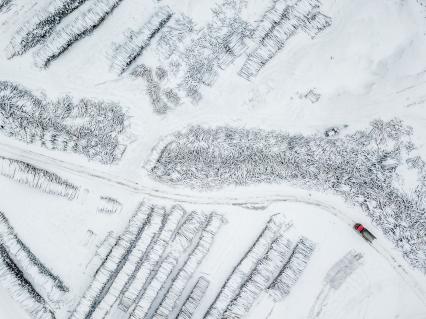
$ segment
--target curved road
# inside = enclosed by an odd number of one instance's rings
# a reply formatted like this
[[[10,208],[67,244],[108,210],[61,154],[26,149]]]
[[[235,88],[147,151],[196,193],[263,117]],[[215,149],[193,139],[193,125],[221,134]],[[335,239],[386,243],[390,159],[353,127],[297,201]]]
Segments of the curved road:
[[[229,205],[245,207],[263,208],[268,206],[273,203],[284,202],[290,202],[301,203],[318,207],[330,213],[343,222],[348,225],[351,229],[355,222],[347,213],[330,204],[320,200],[307,196],[277,194],[273,195],[269,194],[262,196],[241,196],[237,197],[227,196],[212,196],[188,193],[172,192],[160,185],[158,188],[141,184],[141,183],[103,172],[90,169],[81,165],[63,161],[52,157],[19,148],[0,141],[0,156],[23,161],[47,170],[54,169],[61,172],[70,173],[91,181],[95,179],[105,183],[110,183],[134,193],[151,197],[172,200],[182,203],[218,205]],[[401,279],[406,282],[419,299],[426,305],[426,293],[421,285],[418,284],[415,278],[406,267],[401,264],[388,249],[382,246],[377,239],[373,245],[369,245],[390,264]]]

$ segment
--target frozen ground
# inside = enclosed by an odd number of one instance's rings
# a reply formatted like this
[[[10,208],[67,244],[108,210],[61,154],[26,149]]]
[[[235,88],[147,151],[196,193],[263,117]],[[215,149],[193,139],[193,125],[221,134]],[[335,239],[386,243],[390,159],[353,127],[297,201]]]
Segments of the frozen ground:
[[[421,0],[323,0],[318,10],[331,19],[331,23],[313,39],[300,29],[286,42],[284,47],[249,81],[238,75],[246,60],[257,46],[256,38],[245,38],[248,48],[227,67],[210,70],[208,63],[200,72],[208,84],[201,85],[192,78],[186,78],[193,86],[182,85],[180,72],[173,74],[170,62],[158,49],[157,42],[163,33],[152,17],[161,6],[167,6],[174,18],[164,23],[167,28],[181,13],[193,19],[196,31],[180,41],[178,52],[172,59],[199,66],[185,49],[212,21],[212,1],[123,0],[92,33],[75,42],[45,69],[40,67],[40,52],[50,52],[43,42],[22,55],[8,59],[10,41],[20,27],[48,4],[51,0],[0,0],[0,81],[9,81],[20,85],[46,101],[53,101],[66,95],[72,96],[75,105],[81,99],[116,102],[126,113],[128,125],[120,140],[127,145],[122,159],[111,165],[89,160],[77,151],[65,152],[39,144],[52,135],[44,134],[38,143],[29,144],[0,133],[0,156],[25,162],[56,174],[80,188],[74,201],[47,193],[0,175],[0,211],[5,214],[20,240],[52,271],[60,277],[69,288],[59,305],[48,304],[57,319],[69,318],[89,286],[102,259],[98,260],[95,255],[110,232],[115,239],[125,232],[128,223],[142,199],[169,208],[178,203],[188,212],[218,212],[227,220],[215,237],[207,255],[186,283],[182,296],[186,298],[200,275],[208,278],[209,286],[192,318],[203,318],[234,268],[246,253],[273,214],[282,213],[294,226],[282,235],[295,243],[301,235],[316,243],[316,248],[305,269],[287,297],[275,302],[268,289],[262,290],[245,317],[250,318],[330,319],[351,318],[380,319],[426,319],[426,276],[420,269],[414,269],[361,208],[333,194],[297,188],[285,183],[226,186],[220,189],[202,190],[164,183],[152,178],[146,167],[159,150],[157,145],[167,145],[171,136],[192,126],[272,130],[293,135],[320,135],[334,127],[346,134],[365,129],[372,120],[398,118],[411,127],[415,154],[426,160],[426,89],[426,40],[426,6]],[[141,31],[138,38],[149,43],[130,65],[129,70],[120,75],[113,69],[114,49],[129,39],[124,35],[130,30],[136,32],[149,21],[149,30],[160,30],[151,37]],[[217,2],[228,13],[233,3],[243,5],[240,18],[254,26],[275,1],[234,1]],[[29,318],[19,301],[0,278],[0,319]],[[340,262],[351,250],[363,256],[358,266],[343,277],[338,286],[329,283]],[[181,95],[180,102],[159,113],[153,94],[172,88]],[[111,5],[114,1],[87,0],[80,8],[65,16],[57,28],[73,25],[75,18],[89,6],[103,7],[97,2]],[[351,228],[356,221],[362,223],[378,237],[371,246]],[[417,178],[406,171],[398,171],[397,185],[408,185]],[[67,127],[84,127],[84,118],[64,117]],[[115,305],[106,318],[129,318]],[[154,74],[132,75],[133,68],[143,64]],[[105,204],[100,197],[110,197],[119,203],[111,209],[100,209]],[[164,81],[154,73],[158,65],[167,69],[168,75]],[[184,95],[195,87],[199,90],[201,100]],[[152,303],[153,308],[167,291],[162,289]],[[0,94],[0,110],[10,106]],[[28,129],[33,125],[30,120],[19,125]],[[98,318],[101,314],[95,313],[84,318]],[[299,3],[291,0],[276,3]],[[221,64],[212,58],[210,64]],[[176,318],[176,311],[168,317]]]

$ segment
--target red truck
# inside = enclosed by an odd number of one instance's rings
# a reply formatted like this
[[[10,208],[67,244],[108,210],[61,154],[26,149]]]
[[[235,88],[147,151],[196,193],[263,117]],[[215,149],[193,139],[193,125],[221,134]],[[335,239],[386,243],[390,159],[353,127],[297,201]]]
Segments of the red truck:
[[[361,224],[360,223],[356,223],[354,226],[354,229],[359,233],[360,233],[363,238],[369,242],[373,242],[376,238],[372,233]]]

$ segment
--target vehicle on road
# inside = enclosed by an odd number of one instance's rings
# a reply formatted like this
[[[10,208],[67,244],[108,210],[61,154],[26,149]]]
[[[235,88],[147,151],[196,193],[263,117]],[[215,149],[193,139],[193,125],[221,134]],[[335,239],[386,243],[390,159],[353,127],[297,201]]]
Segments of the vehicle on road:
[[[356,223],[354,226],[354,228],[357,232],[361,234],[362,237],[369,242],[373,242],[376,238],[370,231],[361,224],[360,223]]]

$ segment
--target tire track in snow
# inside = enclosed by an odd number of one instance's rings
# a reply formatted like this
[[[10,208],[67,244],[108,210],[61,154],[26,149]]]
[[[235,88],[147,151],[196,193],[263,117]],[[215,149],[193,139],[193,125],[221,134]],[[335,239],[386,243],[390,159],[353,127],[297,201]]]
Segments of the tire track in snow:
[[[157,188],[124,178],[61,160],[45,155],[39,154],[35,152],[21,149],[19,147],[10,145],[0,140],[0,154],[6,154],[16,159],[25,161],[32,164],[48,169],[52,167],[58,170],[67,172],[92,181],[93,178],[104,182],[111,183],[137,194],[161,199],[172,200],[181,203],[203,205],[215,205],[247,207],[247,206],[265,208],[274,203],[289,202],[307,204],[321,209],[331,214],[347,225],[352,228],[356,221],[343,211],[328,203],[313,198],[309,196],[289,195],[281,194],[258,196],[249,195],[236,197],[228,196],[207,196],[198,194],[186,194],[183,192],[172,192],[168,189],[161,186]],[[425,306],[426,304],[426,293],[411,273],[395,258],[391,252],[375,240],[374,245],[369,245],[394,269],[396,274],[407,284]]]

